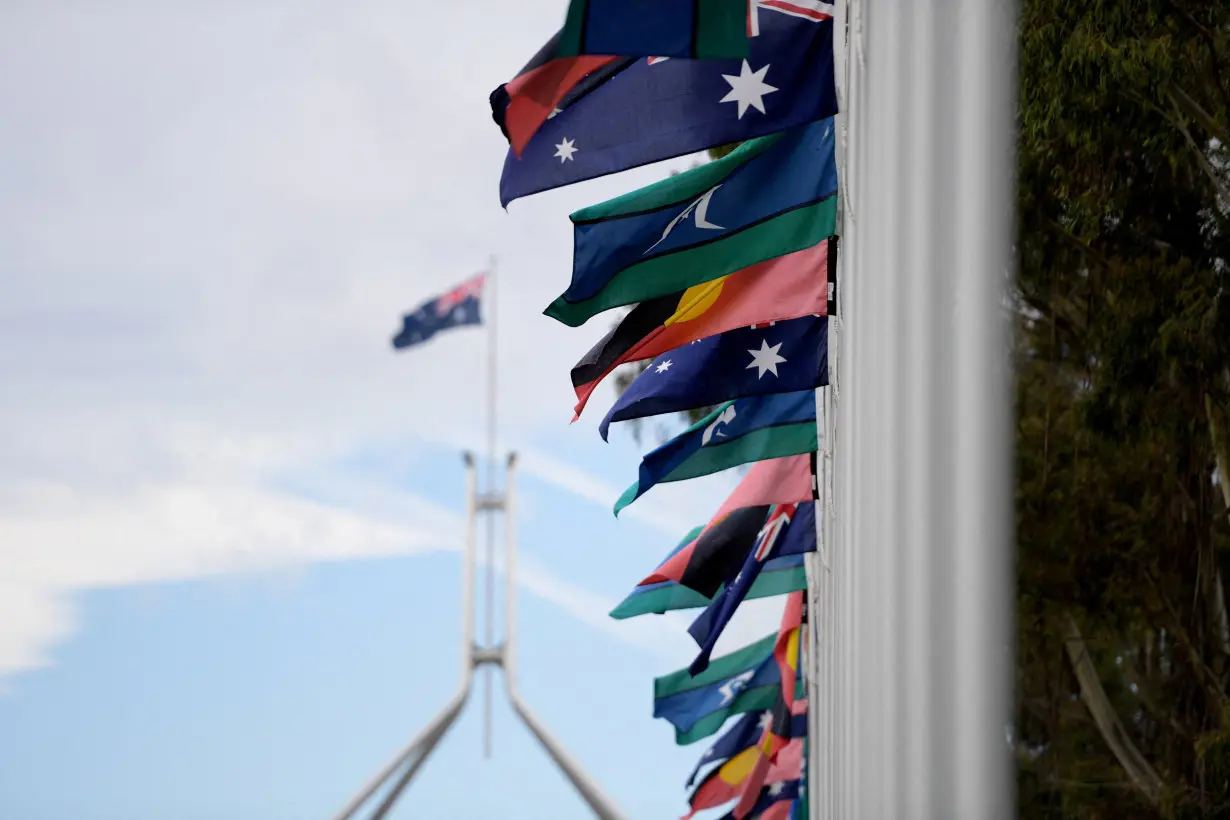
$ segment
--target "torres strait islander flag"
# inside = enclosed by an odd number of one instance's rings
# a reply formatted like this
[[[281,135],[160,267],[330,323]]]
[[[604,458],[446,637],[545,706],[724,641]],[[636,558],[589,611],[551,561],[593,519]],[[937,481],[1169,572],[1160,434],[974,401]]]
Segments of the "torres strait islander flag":
[[[617,198],[571,214],[574,226],[574,258],[571,284],[544,312],[568,326],[578,326],[601,311],[644,301],[716,279],[765,260],[810,247],[835,233],[837,176],[835,161],[833,119],[829,118],[744,143],[724,157]]]
[[[750,325],[788,320],[810,315],[827,315],[835,273],[837,237],[829,237],[815,246],[757,264],[715,280],[638,304],[572,368],[571,377],[577,399],[574,421],[579,417],[597,385],[620,365],[654,357],[685,344]]]
[[[578,65],[556,59],[562,38],[556,37],[518,78],[491,94],[493,116],[513,142],[500,179],[500,202],[505,206],[517,198],[720,145],[741,142],[832,116],[838,112],[833,77],[833,21],[793,13],[787,9],[755,3],[752,7],[747,57],[733,60],[591,57],[575,58],[589,63]]]
[[[812,452],[817,448],[815,391],[806,391],[756,396],[724,403],[680,434],[644,456],[640,467],[638,480],[621,495],[614,507],[615,515],[659,483],[673,482],[710,474],[751,462]]]
[[[718,732],[729,717],[750,712],[760,712],[773,707],[781,688],[780,671],[771,654],[776,636],[771,634],[753,644],[715,660],[706,672],[694,677],[684,668],[654,680],[654,717],[664,718],[675,727],[677,745],[688,745]],[[796,700],[805,696],[801,681],[796,681]]]

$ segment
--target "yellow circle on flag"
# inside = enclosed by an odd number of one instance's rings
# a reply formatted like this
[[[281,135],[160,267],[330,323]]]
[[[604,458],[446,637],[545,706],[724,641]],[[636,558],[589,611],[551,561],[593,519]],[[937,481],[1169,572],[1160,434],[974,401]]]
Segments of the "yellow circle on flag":
[[[676,312],[664,322],[664,326],[669,326],[676,323],[693,320],[704,314],[718,299],[722,291],[726,277],[722,277],[716,280],[688,288],[680,299]]]

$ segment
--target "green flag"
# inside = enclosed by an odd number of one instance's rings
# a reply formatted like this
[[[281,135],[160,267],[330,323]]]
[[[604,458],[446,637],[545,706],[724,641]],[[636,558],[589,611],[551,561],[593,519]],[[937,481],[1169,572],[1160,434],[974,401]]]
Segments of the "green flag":
[[[814,391],[806,390],[788,393],[753,396],[726,402],[682,433],[645,456],[640,466],[638,480],[623,493],[614,507],[615,515],[658,483],[678,481],[713,473],[750,462],[815,452],[818,443]]]
[[[702,674],[692,676],[686,668],[654,680],[654,716],[665,718],[675,727],[677,745],[687,745],[715,734],[729,717],[747,712],[767,710],[773,706],[780,692],[780,670],[772,652],[779,635],[774,633],[742,649],[714,660]],[[796,697],[806,697],[801,679],[796,685]]]
[[[571,0],[563,28],[559,34],[558,57],[582,54],[707,59],[736,59],[748,57],[748,0]]]
[[[575,328],[602,311],[665,296],[736,273],[758,263],[812,247],[835,232],[837,176],[833,155],[832,119],[827,119],[746,142],[728,156],[617,198],[573,213],[574,251],[572,278],[568,289],[545,309],[545,314]]]

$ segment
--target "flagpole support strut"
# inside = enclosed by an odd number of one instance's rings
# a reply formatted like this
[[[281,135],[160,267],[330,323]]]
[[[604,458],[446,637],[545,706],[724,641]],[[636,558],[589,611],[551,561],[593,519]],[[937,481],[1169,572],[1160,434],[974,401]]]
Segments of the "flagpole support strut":
[[[506,464],[505,492],[495,493],[490,481],[486,493],[478,493],[476,461],[468,451],[464,456],[467,473],[467,511],[465,544],[463,553],[462,612],[462,675],[457,693],[441,713],[336,815],[332,820],[351,820],[380,789],[393,780],[393,785],[368,820],[382,820],[398,801],[417,773],[463,710],[468,699],[474,670],[482,666],[494,666],[503,669],[507,694],[516,715],[540,743],[552,761],[572,784],[598,820],[626,820],[597,783],[564,749],[522,699],[516,685],[515,670],[516,627],[515,564],[516,550],[514,481],[516,453],[509,454]],[[482,645],[475,643],[473,599],[477,518],[483,512],[505,514],[506,566],[506,614],[504,643]],[[489,555],[487,570],[493,569]]]

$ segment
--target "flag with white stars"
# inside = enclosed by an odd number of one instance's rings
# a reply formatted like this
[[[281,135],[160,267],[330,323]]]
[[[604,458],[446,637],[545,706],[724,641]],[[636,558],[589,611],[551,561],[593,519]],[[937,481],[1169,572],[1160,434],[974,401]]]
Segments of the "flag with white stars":
[[[828,384],[828,317],[810,316],[739,329],[698,340],[660,355],[624,391],[599,425],[600,435],[607,440],[610,423],[713,406],[732,399],[813,389]]]
[[[638,480],[625,491],[615,505],[616,514],[657,484],[683,480],[717,472],[743,464],[814,452],[817,446],[815,393],[811,390],[790,393],[755,396],[724,403],[680,434],[644,456],[640,466]]]
[[[499,186],[503,206],[520,197],[720,145],[748,140],[828,117],[838,112],[833,76],[833,23],[827,16],[815,17],[756,2],[753,11],[754,26],[746,60],[636,59],[602,82],[584,87],[584,92],[555,104],[562,111],[546,120],[524,147],[520,159],[510,149]]]
[[[455,327],[481,324],[481,299],[486,275],[480,273],[444,294],[426,301],[414,311],[403,316],[403,326],[392,339],[393,349],[402,349],[422,343],[433,337],[439,331]]]

